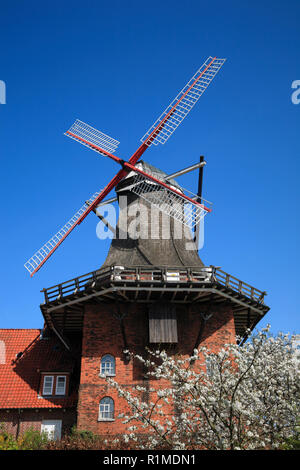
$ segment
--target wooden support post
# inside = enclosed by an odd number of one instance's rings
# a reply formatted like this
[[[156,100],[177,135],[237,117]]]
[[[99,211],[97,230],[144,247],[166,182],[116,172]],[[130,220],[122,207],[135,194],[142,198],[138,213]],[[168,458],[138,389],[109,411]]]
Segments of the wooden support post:
[[[197,198],[197,202],[201,204],[202,196],[203,176],[203,165],[199,167],[198,185]],[[199,227],[200,221],[194,228],[194,242],[196,242],[199,236]],[[202,163],[203,164],[204,160],[204,156],[200,156],[200,163]]]
[[[195,344],[191,355],[193,355],[194,350],[198,348],[201,341],[205,325],[205,324],[209,319],[212,315],[210,312],[213,301],[214,294],[213,293],[210,297],[210,299],[205,313],[201,312],[201,320],[200,327],[196,342]],[[194,361],[190,362],[193,363]]]
[[[251,328],[250,327],[250,312],[251,312],[250,308],[248,308],[247,315],[247,329]]]
[[[115,315],[116,319],[117,317],[120,323],[120,328],[123,340],[123,351],[125,358],[125,360],[129,362],[130,360],[130,354],[128,348],[127,340],[126,335],[125,328],[123,320],[126,315],[124,312],[122,315],[121,311],[120,306],[118,301],[116,301],[116,305],[117,315]]]

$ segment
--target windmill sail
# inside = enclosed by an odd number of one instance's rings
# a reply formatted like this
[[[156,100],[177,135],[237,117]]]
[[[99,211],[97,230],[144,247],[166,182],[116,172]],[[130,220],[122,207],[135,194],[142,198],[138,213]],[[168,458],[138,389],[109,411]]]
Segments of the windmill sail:
[[[142,142],[149,146],[153,144],[156,145],[165,143],[188,114],[207,88],[224,63],[226,59],[224,59],[209,57],[165,110],[141,139]]]
[[[62,242],[66,237],[73,229],[76,226],[79,219],[89,207],[92,202],[98,197],[100,193],[96,192],[73,216],[69,221],[36,252],[23,266],[30,272],[31,276],[41,267],[51,254]]]
[[[30,273],[32,277],[41,267],[76,226],[82,222],[86,217],[117,185],[128,173],[128,169],[135,171],[141,175],[139,183],[141,197],[146,198],[149,184],[147,178],[159,185],[168,195],[168,201],[172,197],[177,200],[173,202],[180,202],[184,205],[191,204],[191,212],[185,216],[190,226],[194,226],[210,209],[205,207],[183,193],[181,194],[175,189],[163,182],[135,169],[135,165],[151,144],[165,143],[193,107],[224,63],[226,59],[220,59],[209,57],[183,89],[166,109],[142,139],[142,143],[132,155],[127,162],[113,155],[119,144],[118,141],[77,119],[65,135],[66,135],[100,154],[108,157],[121,164],[122,168],[105,187],[101,192],[95,194],[90,200],[90,205],[86,204],[44,245],[25,263],[25,267]],[[158,206],[163,207],[163,203],[157,202]]]
[[[181,192],[172,187],[168,188],[166,185],[162,186],[156,184],[139,174],[134,174],[132,184],[130,191],[131,191],[159,209],[159,210],[193,230],[206,214],[211,211],[211,203],[202,199],[205,204],[200,204],[196,202],[197,196],[185,189],[181,188]]]
[[[101,152],[101,149],[111,153],[115,151],[120,143],[120,142],[112,138],[98,130],[81,121],[77,119],[67,132],[65,132],[65,135],[75,140],[102,155],[106,156],[105,152]]]

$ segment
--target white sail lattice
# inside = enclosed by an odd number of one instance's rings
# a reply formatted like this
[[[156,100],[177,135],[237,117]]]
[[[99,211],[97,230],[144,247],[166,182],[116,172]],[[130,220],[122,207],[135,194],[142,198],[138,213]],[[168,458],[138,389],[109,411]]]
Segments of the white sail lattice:
[[[73,228],[77,221],[88,208],[89,206],[96,198],[101,192],[96,192],[73,216],[63,227],[34,254],[31,258],[27,260],[24,266],[29,272],[31,274],[35,271],[55,247],[61,243],[71,229]]]
[[[182,196],[177,191],[176,193],[166,188],[154,183],[140,175],[137,174],[133,176],[133,184],[129,191],[131,191],[145,200],[150,204],[154,205],[158,209],[174,219],[187,226],[192,230],[200,222],[210,209],[211,203],[202,199],[203,204],[199,204],[196,202],[197,196],[189,191],[182,188],[186,197],[188,195],[189,200]]]
[[[65,132],[65,135],[75,140],[85,146],[105,156],[105,153],[101,153],[101,149],[111,153],[115,151],[119,145],[120,142],[107,135],[87,124],[77,119],[67,132]]]
[[[197,102],[203,93],[207,88],[226,60],[225,59],[209,57],[165,110],[140,140],[149,146],[153,144],[156,145],[165,143],[188,114]]]

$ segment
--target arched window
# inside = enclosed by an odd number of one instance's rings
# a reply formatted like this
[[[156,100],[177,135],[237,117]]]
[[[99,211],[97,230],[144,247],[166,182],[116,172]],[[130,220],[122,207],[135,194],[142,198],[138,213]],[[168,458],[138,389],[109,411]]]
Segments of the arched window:
[[[100,401],[99,408],[99,421],[109,421],[114,420],[114,402],[112,398],[110,397],[105,397]]]
[[[103,356],[101,360],[100,370],[100,374],[103,375],[110,376],[114,376],[115,374],[115,358],[112,356],[108,354],[104,356]]]

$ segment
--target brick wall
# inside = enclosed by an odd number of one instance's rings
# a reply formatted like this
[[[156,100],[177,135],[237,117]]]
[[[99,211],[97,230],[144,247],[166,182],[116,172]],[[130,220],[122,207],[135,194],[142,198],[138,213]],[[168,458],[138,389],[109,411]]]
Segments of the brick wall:
[[[20,437],[26,430],[30,429],[41,431],[41,425],[43,420],[62,420],[62,435],[69,432],[71,428],[76,422],[76,409],[70,410],[55,409],[51,410],[47,409],[24,409],[20,412],[16,409],[11,409],[9,410],[0,410],[0,423],[4,425],[6,431],[7,431],[16,437],[18,432]]]
[[[94,433],[112,435],[123,433],[126,428],[117,417],[119,413],[128,411],[125,400],[118,398],[115,390],[107,386],[106,379],[99,377],[101,357],[108,353],[116,358],[116,379],[121,386],[130,387],[138,383],[144,385],[148,382],[143,379],[143,370],[137,361],[126,361],[123,352],[125,346],[119,319],[115,316],[118,312],[114,304],[91,305],[85,306],[82,352],[81,373],[79,395],[77,425],[79,429],[90,430]],[[230,305],[225,305],[217,307],[212,305],[210,311],[213,315],[206,323],[203,331],[201,345],[205,345],[213,351],[217,351],[226,343],[235,341],[235,332],[233,315]],[[145,348],[148,344],[148,318],[147,307],[142,304],[123,305],[119,307],[119,313],[126,313],[123,322],[128,349],[132,352],[145,356]],[[191,355],[195,346],[201,325],[201,312],[205,311],[207,305],[191,308],[177,307],[178,345],[170,347],[169,354]],[[106,396],[113,398],[115,405],[115,420],[111,422],[98,421],[99,401]],[[162,387],[162,383],[154,381],[155,387]]]

